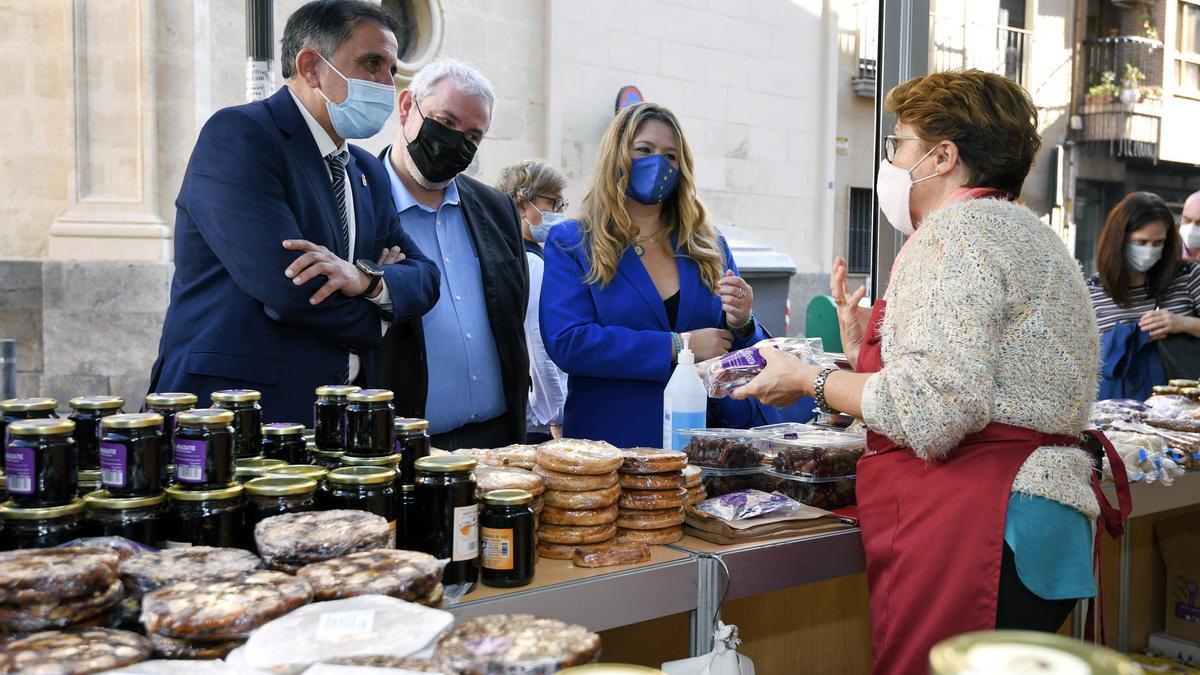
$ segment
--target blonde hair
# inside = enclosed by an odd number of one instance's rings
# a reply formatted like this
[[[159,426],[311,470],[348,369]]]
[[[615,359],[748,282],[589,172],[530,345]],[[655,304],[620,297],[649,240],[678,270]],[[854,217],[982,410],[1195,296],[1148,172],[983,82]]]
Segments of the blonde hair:
[[[567,182],[565,176],[552,165],[542,160],[529,159],[501,169],[495,188],[517,201],[518,205],[522,202],[531,202],[537,196],[548,192],[561,193],[565,191]]]
[[[582,200],[580,222],[583,239],[589,250],[590,270],[585,283],[607,285],[615,277],[619,261],[628,247],[635,242],[638,233],[625,207],[626,192],[632,163],[630,151],[634,136],[643,123],[649,120],[657,120],[671,127],[678,144],[679,178],[677,188],[662,205],[662,220],[677,233],[679,255],[695,261],[706,286],[715,294],[718,282],[724,272],[725,261],[718,244],[717,233],[696,193],[693,171],[693,156],[675,115],[666,108],[653,103],[642,103],[623,109],[611,123],[600,143],[591,185]]]

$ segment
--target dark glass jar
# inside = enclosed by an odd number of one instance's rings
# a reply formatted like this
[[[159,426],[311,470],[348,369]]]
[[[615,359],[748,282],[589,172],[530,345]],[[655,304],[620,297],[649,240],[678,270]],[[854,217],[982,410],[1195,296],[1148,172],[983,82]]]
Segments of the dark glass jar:
[[[271,423],[263,426],[263,436],[262,455],[268,459],[274,459],[283,461],[287,464],[301,464],[307,461],[306,444],[304,438],[304,428],[301,424],[285,423]]]
[[[316,388],[316,400],[314,404],[314,440],[318,448],[323,451],[344,451],[345,431],[345,415],[348,395],[360,391],[360,387],[352,385],[325,385]]]
[[[313,480],[318,483],[323,480],[329,470],[323,467],[312,465],[300,464],[270,468],[264,473],[264,477],[299,477]]]
[[[465,582],[475,583],[479,572],[478,506],[476,501],[475,460],[454,455],[436,455],[416,460],[415,501],[416,511],[415,550],[429,553],[440,559],[451,559],[443,574],[443,583],[447,585]]]
[[[169,506],[165,539],[165,546],[196,545],[243,548],[254,551],[253,535],[246,532],[244,507],[245,499],[243,486],[237,483],[212,490],[190,490],[175,485],[166,490]]]
[[[415,480],[415,464],[418,459],[429,456],[430,452],[430,438],[428,434],[429,423],[426,419],[412,418],[397,418],[394,423],[395,441],[394,452],[402,457],[400,472],[402,484],[412,484]]]
[[[145,411],[159,414],[163,417],[162,432],[160,439],[160,458],[162,470],[162,482],[164,486],[170,483],[172,474],[169,467],[173,460],[174,437],[176,425],[175,417],[180,412],[193,409],[199,400],[195,394],[183,392],[149,393],[145,399]]]
[[[77,498],[65,505],[40,508],[21,508],[14,506],[11,501],[0,505],[0,520],[4,523],[0,533],[0,550],[11,550],[31,548],[47,548],[57,546],[82,536],[85,505],[83,500]]]
[[[73,412],[67,417],[76,424],[74,435],[79,459],[79,469],[96,469],[100,468],[98,449],[102,430],[100,422],[102,418],[123,413],[124,399],[116,396],[87,396],[73,398],[68,401]]]
[[[395,526],[398,502],[394,470],[387,467],[353,466],[335,469],[329,472],[322,482],[317,504],[320,510],[349,509],[366,511],[384,517],[393,529]]]
[[[84,523],[84,536],[95,537],[118,536],[150,546],[158,547],[164,538],[163,521],[166,514],[166,497],[164,493],[146,496],[130,497],[118,497],[104,490],[88,494],[84,498],[87,512]]]
[[[260,453],[262,442],[262,410],[260,405],[261,393],[255,390],[245,389],[218,390],[212,393],[213,407],[231,411],[235,417],[232,423],[235,435],[234,451],[237,458],[257,457]]]
[[[361,457],[378,457],[392,454],[394,447],[394,421],[393,392],[385,389],[365,389],[348,395],[345,416],[345,450],[347,455]]]
[[[402,484],[400,488],[397,520],[396,545],[397,549],[406,550],[416,550],[415,529],[417,516],[415,512],[415,486],[411,484]]]
[[[0,433],[3,437],[4,445],[7,445],[8,438],[6,429],[8,424],[19,420],[51,418],[56,420],[59,416],[56,414],[57,400],[52,398],[19,398],[0,401]]]
[[[231,425],[234,417],[231,411],[219,409],[196,409],[177,414],[173,458],[175,483],[186,489],[209,490],[224,488],[235,479],[234,431]]]
[[[389,469],[395,472],[395,476],[397,487],[401,484],[400,477],[401,455],[390,455],[379,457],[353,457],[345,454],[341,459],[341,466],[345,467],[350,466],[369,466]]]
[[[31,419],[11,422],[6,429],[9,439],[5,452],[5,471],[10,499],[15,506],[22,508],[32,508],[68,505],[77,495],[78,458],[73,434],[74,422],[62,419]]]
[[[243,486],[247,495],[246,516],[247,533],[251,533],[258,522],[266,518],[286,513],[309,511],[315,510],[315,495],[317,488],[317,482],[309,478],[293,476],[264,476],[247,481]]]
[[[243,484],[250,480],[264,475],[269,469],[282,467],[287,465],[285,461],[274,459],[268,459],[260,456],[253,458],[236,460],[235,465],[235,477],[236,481]]]
[[[101,471],[97,469],[78,470],[77,495],[81,497],[101,489]]]
[[[163,488],[162,477],[164,470],[160,454],[160,443],[163,421],[161,415],[154,413],[136,413],[110,416],[102,420],[102,434],[99,450],[102,487],[115,497],[134,497],[160,494]]]
[[[533,496],[529,491],[515,489],[493,490],[484,496],[484,506],[479,519],[481,547],[481,580],[485,585],[505,588],[527,585],[533,580],[534,572],[536,537],[533,511],[531,507]]]
[[[317,449],[310,449],[310,453],[311,457],[310,462],[311,464],[331,470],[338,468],[342,465],[342,460],[345,454],[343,451],[325,451]]]

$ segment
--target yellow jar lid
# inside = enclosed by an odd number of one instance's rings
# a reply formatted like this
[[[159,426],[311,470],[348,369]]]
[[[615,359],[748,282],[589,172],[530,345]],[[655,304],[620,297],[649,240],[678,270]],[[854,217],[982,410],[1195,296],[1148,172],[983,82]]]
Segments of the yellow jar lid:
[[[11,500],[0,505],[0,520],[20,520],[53,519],[83,513],[86,503],[81,499],[77,498],[65,505],[50,507],[26,508],[17,507]]]
[[[456,455],[433,455],[419,458],[415,461],[415,469],[419,471],[438,473],[473,471],[476,467],[477,461],[472,458],[466,458]]]
[[[91,482],[100,483],[102,476],[102,471],[98,469],[80,469],[77,474],[79,482]]]
[[[1174,379],[1167,382],[1168,386],[1177,387],[1183,389],[1200,387],[1200,381],[1191,379]]]
[[[234,417],[232,411],[215,408],[205,408],[203,409],[194,409],[180,412],[176,416],[176,426],[182,426],[191,425],[207,427],[223,427],[232,424]]]
[[[165,491],[168,498],[177,501],[193,501],[226,500],[244,495],[244,489],[241,484],[233,483],[225,487],[209,490],[189,490],[177,485],[169,487]]]
[[[288,465],[284,460],[257,457],[253,458],[240,459],[235,461],[235,475],[239,477],[252,476],[261,476],[268,470],[274,468],[279,468]]]
[[[0,411],[9,412],[54,411],[57,407],[57,400],[52,398],[15,398],[0,401]]]
[[[267,436],[277,436],[302,435],[304,431],[303,425],[296,423],[283,423],[277,422],[263,425],[262,429],[262,433]]]
[[[329,472],[324,479],[328,482],[338,484],[386,484],[396,480],[396,474],[394,470],[386,468],[367,466],[353,466],[349,467],[342,467]]]
[[[264,473],[264,477],[278,476],[287,477],[300,477],[307,478],[317,481],[322,480],[329,471],[327,468],[314,465],[285,465],[287,466],[274,467],[269,469]]]
[[[528,504],[532,502],[533,496],[529,491],[518,489],[500,489],[488,492],[484,496],[484,500],[486,504],[492,505],[515,506]]]
[[[163,393],[154,393],[148,394],[145,398],[145,403],[150,406],[163,407],[194,406],[198,402],[198,398],[195,394],[184,392],[167,392]]]
[[[261,394],[258,390],[244,389],[231,389],[225,390],[214,391],[211,396],[211,400],[215,403],[252,402],[261,400]]]
[[[419,418],[396,418],[394,422],[394,431],[420,431],[427,430],[429,426],[428,420]]]
[[[81,410],[100,410],[119,409],[123,407],[124,403],[124,399],[116,396],[85,396],[81,397],[76,397],[69,400],[69,405],[72,409]]]
[[[132,429],[161,427],[164,420],[161,414],[153,413],[133,413],[131,414],[123,414],[106,417],[101,420],[102,428],[107,429]]]
[[[15,421],[7,425],[7,433],[12,436],[39,436],[74,432],[76,424],[68,419],[43,418]]]
[[[87,507],[91,509],[116,510],[157,506],[166,502],[165,492],[150,496],[130,497],[114,497],[106,490],[99,490],[87,494],[83,498]]]
[[[341,464],[345,466],[365,466],[394,467],[402,461],[402,455],[398,454],[376,457],[354,457],[347,455],[343,455],[340,459]]]
[[[394,394],[391,390],[383,389],[363,389],[346,395],[349,402],[387,402],[394,400]]]
[[[316,388],[315,393],[318,396],[344,397],[350,394],[361,390],[361,387],[353,385],[324,385]]]
[[[243,485],[246,493],[252,496],[286,496],[310,493],[316,491],[317,485],[316,480],[299,476],[285,476],[272,475],[259,477],[248,481]]]

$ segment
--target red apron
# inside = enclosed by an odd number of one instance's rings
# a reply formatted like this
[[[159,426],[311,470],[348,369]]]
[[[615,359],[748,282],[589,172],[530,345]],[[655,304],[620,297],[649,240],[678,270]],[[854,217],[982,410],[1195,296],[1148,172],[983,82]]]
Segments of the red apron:
[[[995,422],[963,440],[946,461],[928,462],[882,435],[868,431],[868,452],[859,462],[857,480],[858,509],[867,563],[875,673],[905,675],[928,672],[928,651],[941,640],[966,632],[995,629],[1005,522],[1011,487],[1018,470],[1034,450],[1042,446],[1075,446],[1079,438],[1048,434]],[[882,300],[875,304],[857,363],[859,373],[876,372],[882,368],[880,334],[887,303]],[[1111,534],[1129,512],[1125,507],[1114,526],[1117,515],[1111,507],[1103,513]],[[1123,475],[1123,464],[1118,457],[1112,464]]]

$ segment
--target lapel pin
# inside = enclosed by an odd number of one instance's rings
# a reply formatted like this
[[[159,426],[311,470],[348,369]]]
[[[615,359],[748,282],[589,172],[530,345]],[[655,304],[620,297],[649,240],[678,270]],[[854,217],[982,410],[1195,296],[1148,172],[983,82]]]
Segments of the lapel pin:
[[[367,187],[368,185],[365,175],[361,175],[360,178],[361,178],[361,182],[363,187]]]

